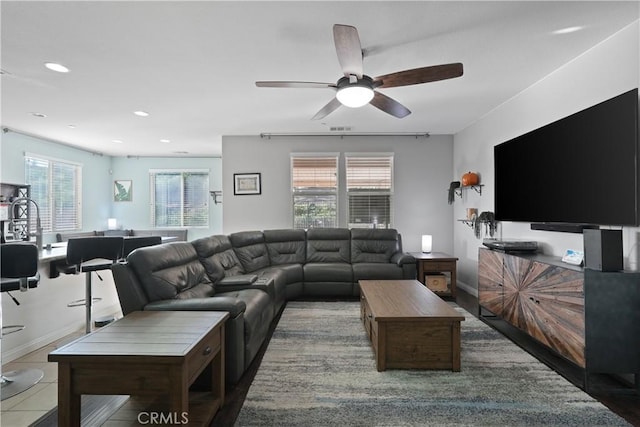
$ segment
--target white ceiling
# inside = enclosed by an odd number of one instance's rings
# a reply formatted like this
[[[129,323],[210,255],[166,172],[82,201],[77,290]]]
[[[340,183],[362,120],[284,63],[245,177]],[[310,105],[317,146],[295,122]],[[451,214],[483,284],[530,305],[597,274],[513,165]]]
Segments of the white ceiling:
[[[606,38],[638,19],[639,1],[499,2],[470,1],[278,2],[156,1],[78,2],[54,1],[1,1],[2,127],[111,155],[156,156],[221,156],[221,136],[287,132],[329,132],[331,127],[349,126],[353,132],[426,132],[453,135],[510,98]],[[463,77],[426,84],[380,90],[409,108],[414,113],[403,119],[394,118],[369,105],[356,110],[342,107],[319,122],[309,119],[335,95],[331,89],[290,89],[256,88],[255,80],[297,80],[335,83],[341,74],[333,43],[332,26],[336,23],[357,26],[365,55],[364,72],[372,77],[406,69],[453,62],[464,63]],[[45,69],[44,62],[60,62],[72,70],[64,75]],[[558,36],[553,31],[572,26],[584,26],[583,30]],[[151,113],[147,118],[133,115],[136,109]],[[45,118],[32,116],[33,112],[45,114]]]

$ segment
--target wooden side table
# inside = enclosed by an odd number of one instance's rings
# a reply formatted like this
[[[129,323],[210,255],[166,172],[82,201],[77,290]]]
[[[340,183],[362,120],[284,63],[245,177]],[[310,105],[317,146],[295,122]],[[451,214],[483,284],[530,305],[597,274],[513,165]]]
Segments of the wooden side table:
[[[113,323],[78,339],[50,353],[47,360],[58,363],[58,426],[80,426],[80,403],[82,394],[131,395],[131,399],[141,396],[152,400],[164,398],[160,405],[147,410],[139,406],[129,414],[158,413],[188,421],[190,425],[208,426],[216,412],[223,405],[225,392],[224,371],[224,323],[230,314],[226,312],[194,312],[145,311],[132,313]],[[207,367],[211,365],[211,372],[206,380],[209,390],[202,393],[190,393],[189,387]]]
[[[410,254],[416,259],[417,273],[417,279],[431,289],[435,293],[441,296],[445,296],[456,297],[456,284],[457,258],[444,253],[438,252],[422,253],[424,252],[411,252]],[[433,274],[445,274],[447,282],[447,289],[443,290],[436,288],[431,288],[427,282],[427,276]]]

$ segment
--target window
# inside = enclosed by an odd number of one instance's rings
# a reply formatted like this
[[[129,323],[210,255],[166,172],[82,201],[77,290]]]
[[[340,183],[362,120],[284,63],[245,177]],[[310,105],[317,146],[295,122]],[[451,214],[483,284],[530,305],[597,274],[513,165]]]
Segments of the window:
[[[376,154],[366,155],[362,154],[352,155],[346,154],[345,158],[346,172],[346,183],[348,206],[348,228],[391,228],[392,222],[393,164],[393,155],[384,155]]]
[[[151,219],[154,227],[209,227],[209,172],[205,170],[150,170],[151,206]]]
[[[325,228],[337,226],[338,154],[310,155],[301,155],[291,154],[291,171],[292,181],[294,228]]]
[[[56,232],[82,229],[81,198],[82,166],[78,164],[45,158],[27,154],[25,158],[25,182],[31,185],[31,198],[38,204],[40,213],[42,227],[44,232]],[[36,215],[31,214],[32,222],[31,228],[35,228]]]

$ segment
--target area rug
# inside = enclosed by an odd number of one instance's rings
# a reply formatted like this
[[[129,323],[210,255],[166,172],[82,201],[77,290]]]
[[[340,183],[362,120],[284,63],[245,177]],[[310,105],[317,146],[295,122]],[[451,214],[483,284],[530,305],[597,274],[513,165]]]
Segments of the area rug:
[[[462,372],[440,371],[392,370],[377,373],[372,349],[359,318],[359,302],[289,302],[275,331],[235,424],[240,427],[261,426],[550,426],[615,426],[628,425],[624,420],[491,328],[461,308],[454,305],[466,318],[461,327],[462,347]]]

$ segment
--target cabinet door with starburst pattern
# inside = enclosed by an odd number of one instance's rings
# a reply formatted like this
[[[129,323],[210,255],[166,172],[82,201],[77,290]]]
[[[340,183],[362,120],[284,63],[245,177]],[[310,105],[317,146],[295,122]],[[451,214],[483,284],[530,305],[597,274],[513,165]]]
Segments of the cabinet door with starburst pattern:
[[[478,297],[480,306],[490,311],[494,314],[503,317],[503,254],[489,249],[481,248],[479,250],[478,277]]]
[[[584,350],[585,341],[584,318],[584,276],[582,272],[517,256],[505,255],[504,260],[504,274],[503,291],[504,305],[503,318],[513,325],[523,330],[534,338],[580,366],[585,367]]]

